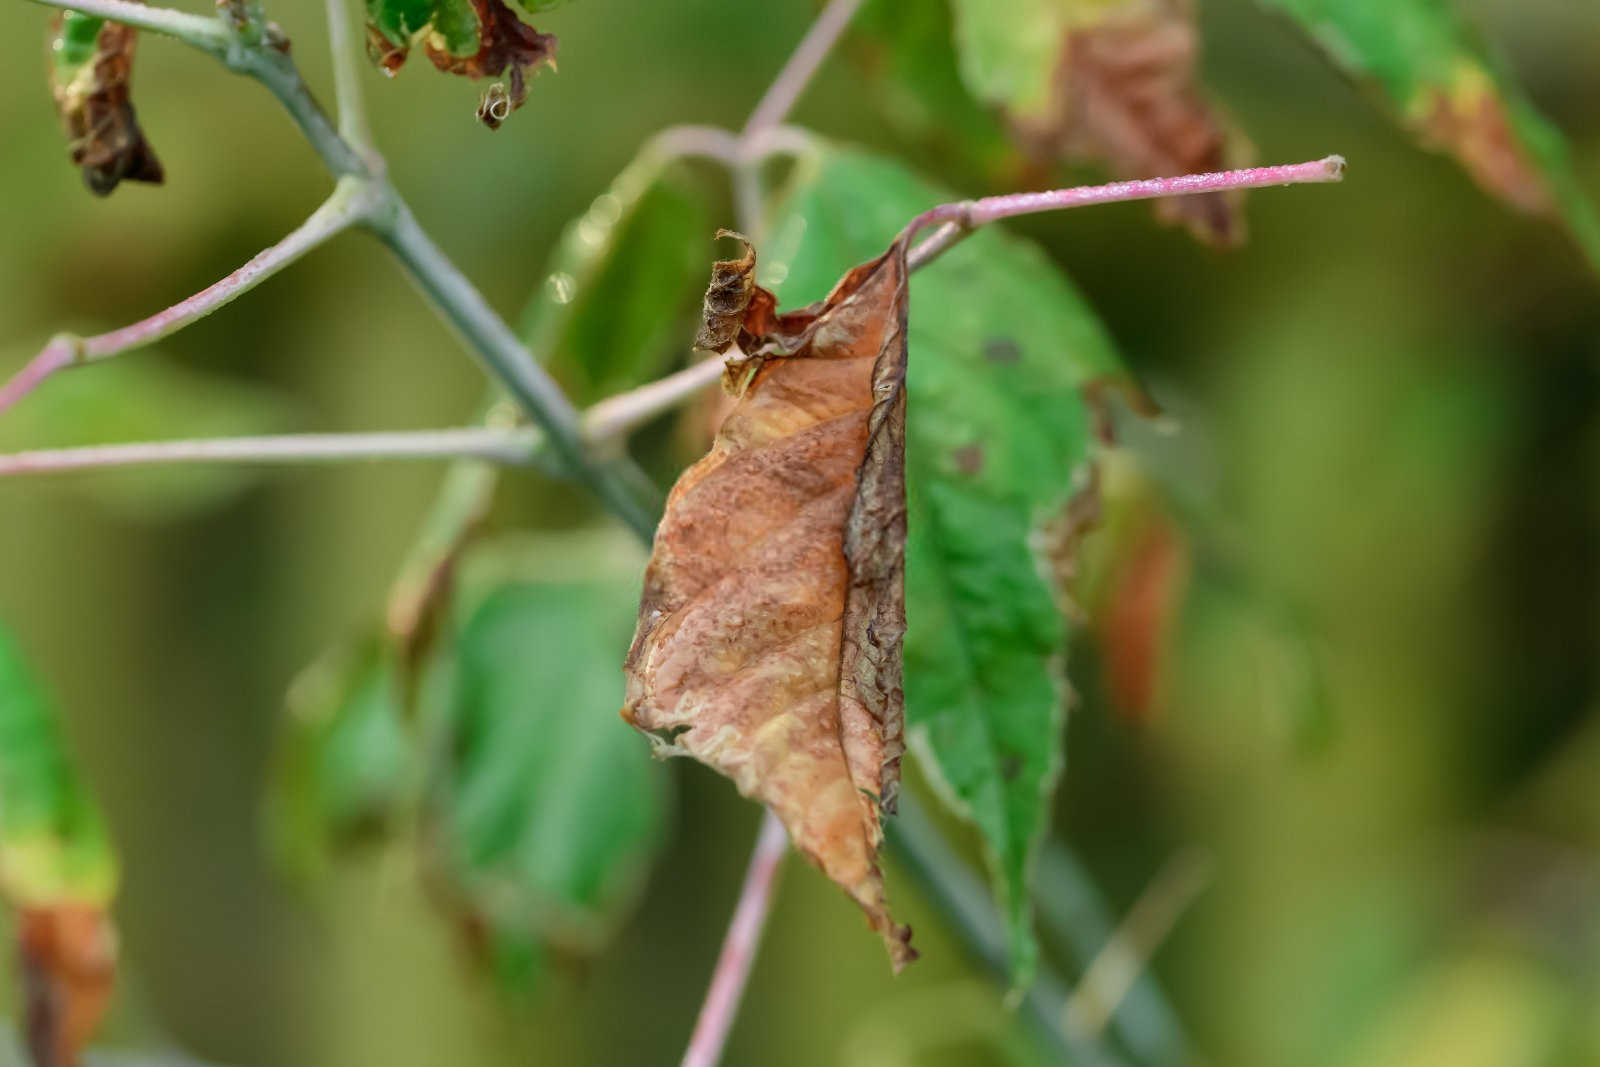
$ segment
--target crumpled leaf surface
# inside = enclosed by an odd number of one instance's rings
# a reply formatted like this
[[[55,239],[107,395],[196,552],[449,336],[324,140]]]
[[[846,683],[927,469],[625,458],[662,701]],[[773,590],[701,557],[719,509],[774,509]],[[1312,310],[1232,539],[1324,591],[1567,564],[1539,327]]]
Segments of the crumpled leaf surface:
[[[1049,826],[1049,801],[1061,769],[1066,694],[1058,668],[1067,633],[1045,567],[1040,536],[1083,487],[1098,446],[1085,386],[1126,378],[1110,341],[1083,297],[1037,247],[990,227],[969,237],[912,279],[907,414],[908,537],[906,567],[905,699],[911,748],[952,806],[976,825],[987,848],[998,903],[1009,929],[1014,980],[1025,984],[1036,960],[1029,886],[1037,844]],[[774,227],[775,247],[799,233],[798,245],[772,268],[781,298],[802,299],[821,290],[834,271],[891,238],[908,217],[956,195],[921,180],[895,162],[843,149],[802,172]]]
[[[902,746],[901,640],[904,629],[904,444],[907,290],[904,246],[899,244],[847,273],[823,302],[789,315],[774,315],[771,295],[749,284],[755,253],[716,265],[703,340],[744,354],[735,384],[740,395],[707,456],[684,473],[671,493],[646,576],[637,632],[627,658],[626,720],[652,737],[660,752],[693,756],[731,778],[743,794],[766,804],[784,823],[796,848],[855,899],[885,942],[896,970],[914,958],[909,929],[890,918],[877,857],[882,841],[879,807],[893,810]]]
[[[16,911],[18,946],[27,1000],[26,1039],[37,1063],[73,1065],[104,1014],[115,982],[116,936],[108,912],[117,884],[117,865],[100,814],[68,762],[52,708],[7,635],[0,630],[0,901]]]
[[[80,167],[86,185],[95,195],[106,196],[123,180],[160,184],[164,181],[164,171],[137,122],[130,95],[131,70],[137,35],[129,26],[67,10],[53,20],[51,83],[57,112],[69,143],[72,162]]]
[[[1600,215],[1574,170],[1565,141],[1558,129],[1542,116],[1510,77],[1504,75],[1476,44],[1449,6],[1439,0],[1260,0],[1266,7],[1282,12],[1304,29],[1326,52],[1332,61],[1377,92],[1397,118],[1427,146],[1453,155],[1481,187],[1520,210],[1566,225],[1592,265],[1600,271]]]
[[[1248,151],[1208,102],[1198,83],[1199,37],[1192,0],[1016,0],[1004,4],[981,0],[955,0],[956,40],[963,76],[970,90],[984,102],[1001,107],[1024,145],[1038,158],[1062,158],[1104,164],[1117,178],[1140,178],[1214,171],[1240,164]],[[1158,216],[1186,224],[1198,238],[1227,245],[1243,238],[1243,222],[1237,194],[1210,194],[1157,201]]]
[[[481,97],[477,114],[480,121],[493,130],[525,102],[527,77],[541,64],[555,65],[556,38],[524,23],[502,0],[368,0],[367,40],[369,57],[387,74],[395,75],[403,65],[414,43],[421,42],[430,61],[440,70],[474,79],[507,75],[507,82],[491,85]]]

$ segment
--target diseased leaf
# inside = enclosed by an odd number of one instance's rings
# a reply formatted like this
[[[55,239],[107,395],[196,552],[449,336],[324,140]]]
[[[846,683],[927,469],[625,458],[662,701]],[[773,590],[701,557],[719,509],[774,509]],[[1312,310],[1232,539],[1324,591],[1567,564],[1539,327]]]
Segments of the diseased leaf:
[[[1036,844],[1047,829],[1051,793],[1060,771],[1066,694],[1056,666],[1064,644],[1064,626],[1035,546],[1042,526],[1061,512],[1086,481],[1096,445],[1085,385],[1124,378],[1111,343],[1081,296],[1037,248],[991,227],[973,235],[912,279],[907,420],[909,515],[906,573],[908,631],[905,646],[906,715],[912,746],[955,807],[976,824],[988,849],[999,903],[1008,922],[1016,981],[1027,981],[1036,958],[1028,890]],[[831,273],[891,238],[904,221],[933,204],[959,198],[919,179],[892,161],[841,150],[798,178],[774,233],[804,232],[793,259],[775,266],[784,299],[801,299],[819,291]]]
[[[122,179],[158,184],[164,181],[163,167],[146,141],[134,114],[129,87],[137,31],[127,26],[67,10],[53,21],[51,82],[56,108],[69,144],[72,162],[80,167],[87,187],[98,196],[108,195]]]
[[[691,755],[733,779],[742,793],[768,806],[784,823],[796,848],[855,899],[884,939],[896,971],[914,958],[909,930],[890,919],[877,858],[883,840],[878,806],[893,811],[902,747],[901,641],[903,630],[906,249],[899,243],[848,273],[819,305],[776,316],[772,295],[751,285],[755,253],[716,266],[703,341],[743,355],[730,370],[739,401],[723,423],[710,454],[684,473],[671,493],[646,576],[636,636],[628,655],[625,719],[650,736],[661,753]]]
[[[1008,4],[983,0],[953,0],[956,17],[956,43],[966,84],[981,101],[1003,108],[1016,134],[1034,156],[1103,163],[1118,178],[1140,178],[1214,171],[1238,164],[1248,150],[1228,129],[1198,86],[1199,39],[1192,0],[1018,0]],[[1197,237],[1227,245],[1243,238],[1243,221],[1236,194],[1208,194],[1157,200],[1156,209],[1161,218],[1185,223]]]
[[[414,43],[420,40],[428,57],[439,70],[476,79],[508,74],[507,83],[491,85],[482,96],[477,113],[479,120],[493,130],[526,101],[526,77],[541,64],[555,65],[556,38],[522,22],[502,0],[368,0],[368,55],[386,73],[393,76],[402,67]]]
[[[1260,0],[1266,7],[1282,12],[1308,32],[1336,64],[1376,91],[1399,120],[1430,148],[1453,155],[1481,187],[1520,210],[1565,224],[1595,269],[1600,270],[1600,215],[1575,174],[1562,133],[1541,115],[1511,78],[1505,76],[1475,42],[1443,0]]]
[[[0,421],[0,451],[193,437],[231,436],[273,432],[289,426],[293,410],[289,401],[272,390],[190,370],[145,352],[136,357],[109,361],[55,376]],[[81,493],[119,514],[138,519],[173,520],[217,506],[258,481],[264,472],[258,468],[207,465],[165,469],[84,473],[50,486],[51,490]],[[38,492],[37,488],[16,486],[0,492]]]
[[[647,153],[626,167],[586,211],[565,228],[538,290],[523,311],[523,333],[532,351],[550,365],[578,402],[586,405],[659,376],[682,351],[678,329],[690,295],[694,293],[704,266],[696,246],[706,227],[702,202],[660,157]]]
[[[434,859],[446,891],[459,902],[502,976],[515,977],[541,944],[570,952],[594,953],[604,944],[633,903],[663,832],[668,797],[662,770],[610,714],[622,692],[614,667],[629,637],[629,581],[570,578],[543,582],[513,582],[471,595],[454,653],[454,675],[439,716],[442,735],[432,748],[439,761],[433,770],[426,815]]]
[[[117,865],[99,812],[68,762],[51,706],[8,637],[0,630],[0,900],[17,912],[19,953],[28,1005],[25,1036],[36,1063],[72,1066],[104,1014],[115,978],[116,938],[107,912],[116,889]]]

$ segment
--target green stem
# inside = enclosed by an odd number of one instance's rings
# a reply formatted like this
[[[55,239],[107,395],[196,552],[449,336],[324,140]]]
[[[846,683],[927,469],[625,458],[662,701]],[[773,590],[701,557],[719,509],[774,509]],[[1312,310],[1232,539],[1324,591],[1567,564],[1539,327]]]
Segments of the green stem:
[[[360,81],[361,70],[355,42],[350,30],[350,13],[344,0],[326,0],[330,49],[334,74],[339,136],[363,158],[371,169],[381,172],[384,163],[375,148]]]
[[[617,463],[595,463],[583,445],[580,414],[558,385],[532,357],[507,324],[489,306],[483,296],[436,245],[397,195],[392,195],[389,217],[375,219],[371,227],[385,241],[444,318],[452,323],[486,367],[547,434],[549,448],[572,476],[588,485],[608,508],[648,542],[652,539],[660,503],[640,499],[637,489]]]
[[[159,6],[152,6],[128,0],[34,0],[42,5],[72,10],[107,19],[137,28],[174,37],[220,57],[225,53],[232,38],[231,30],[216,16],[193,14]]]

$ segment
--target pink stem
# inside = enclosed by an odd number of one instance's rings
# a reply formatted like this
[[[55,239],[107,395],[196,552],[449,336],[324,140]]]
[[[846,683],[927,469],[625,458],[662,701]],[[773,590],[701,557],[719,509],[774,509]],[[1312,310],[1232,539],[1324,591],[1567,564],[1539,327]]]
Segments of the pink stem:
[[[65,335],[54,338],[20,372],[0,388],[0,414],[12,406],[56,372],[78,364],[103,360],[153,343],[177,331],[235,299],[361,218],[365,206],[363,197],[340,190],[320,207],[300,227],[229,275],[196,294],[141,321],[116,330],[82,339]]]
[[[711,982],[682,1062],[682,1067],[714,1067],[720,1059],[740,1003],[769,910],[777,871],[789,844],[783,824],[767,810],[749,862],[740,898],[724,939]]]
[[[1335,182],[1342,179],[1346,161],[1340,156],[1331,156],[1303,163],[1172,177],[1144,179],[1038,192],[1010,194],[941,205],[918,216],[906,229],[912,235],[926,226],[942,223],[941,228],[909,254],[908,262],[912,269],[925,265],[976,227],[1005,218],[1097,204],[1219,192],[1277,185]]]

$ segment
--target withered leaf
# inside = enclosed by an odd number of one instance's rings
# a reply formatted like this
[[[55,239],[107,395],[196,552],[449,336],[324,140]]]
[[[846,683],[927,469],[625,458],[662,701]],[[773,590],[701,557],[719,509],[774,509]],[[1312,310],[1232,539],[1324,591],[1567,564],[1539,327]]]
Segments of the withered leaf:
[[[137,122],[130,96],[131,69],[137,36],[132,27],[66,11],[54,20],[52,42],[52,90],[58,114],[67,138],[73,164],[80,166],[86,186],[96,195],[107,196],[123,179],[158,184],[164,181],[164,171]]]
[[[1191,0],[1126,0],[1106,6],[1094,21],[1069,28],[1064,35],[1049,116],[1042,122],[1019,119],[1016,125],[1026,141],[1069,159],[1102,162],[1121,179],[1217,171],[1239,162],[1227,130],[1197,86],[1199,37]],[[1236,244],[1244,235],[1238,192],[1162,199],[1154,205],[1161,219],[1185,224],[1198,238],[1223,244]]]
[[[1037,161],[1072,160],[1103,165],[1119,178],[1142,178],[1214,171],[1241,164],[1249,148],[1221,119],[1200,88],[1198,77],[1199,38],[1193,0],[1036,0],[1032,3],[994,4],[986,0],[955,0],[962,75],[974,95],[1002,109],[1017,139]],[[1207,194],[1157,201],[1155,210],[1162,219],[1183,222],[1200,239],[1222,244],[1236,244],[1244,235],[1238,194]]]
[[[915,957],[908,929],[890,918],[877,857],[882,841],[880,809],[893,812],[903,748],[902,644],[906,523],[904,469],[907,278],[904,242],[896,241],[884,255],[849,272],[826,299],[797,313],[769,315],[774,299],[751,282],[755,253],[716,266],[703,339],[717,346],[738,340],[749,361],[739,397],[707,456],[684,473],[671,493],[646,575],[637,631],[627,659],[624,719],[651,736],[660,753],[691,755],[724,774],[781,818],[798,850],[855,899],[884,939],[896,971]]]
[[[557,39],[526,24],[501,0],[368,0],[368,49],[371,59],[390,76],[402,67],[414,41],[420,39],[428,57],[438,70],[475,79],[507,75],[507,82],[491,84],[480,99],[476,116],[493,130],[525,102],[529,73],[543,63],[554,67]]]

